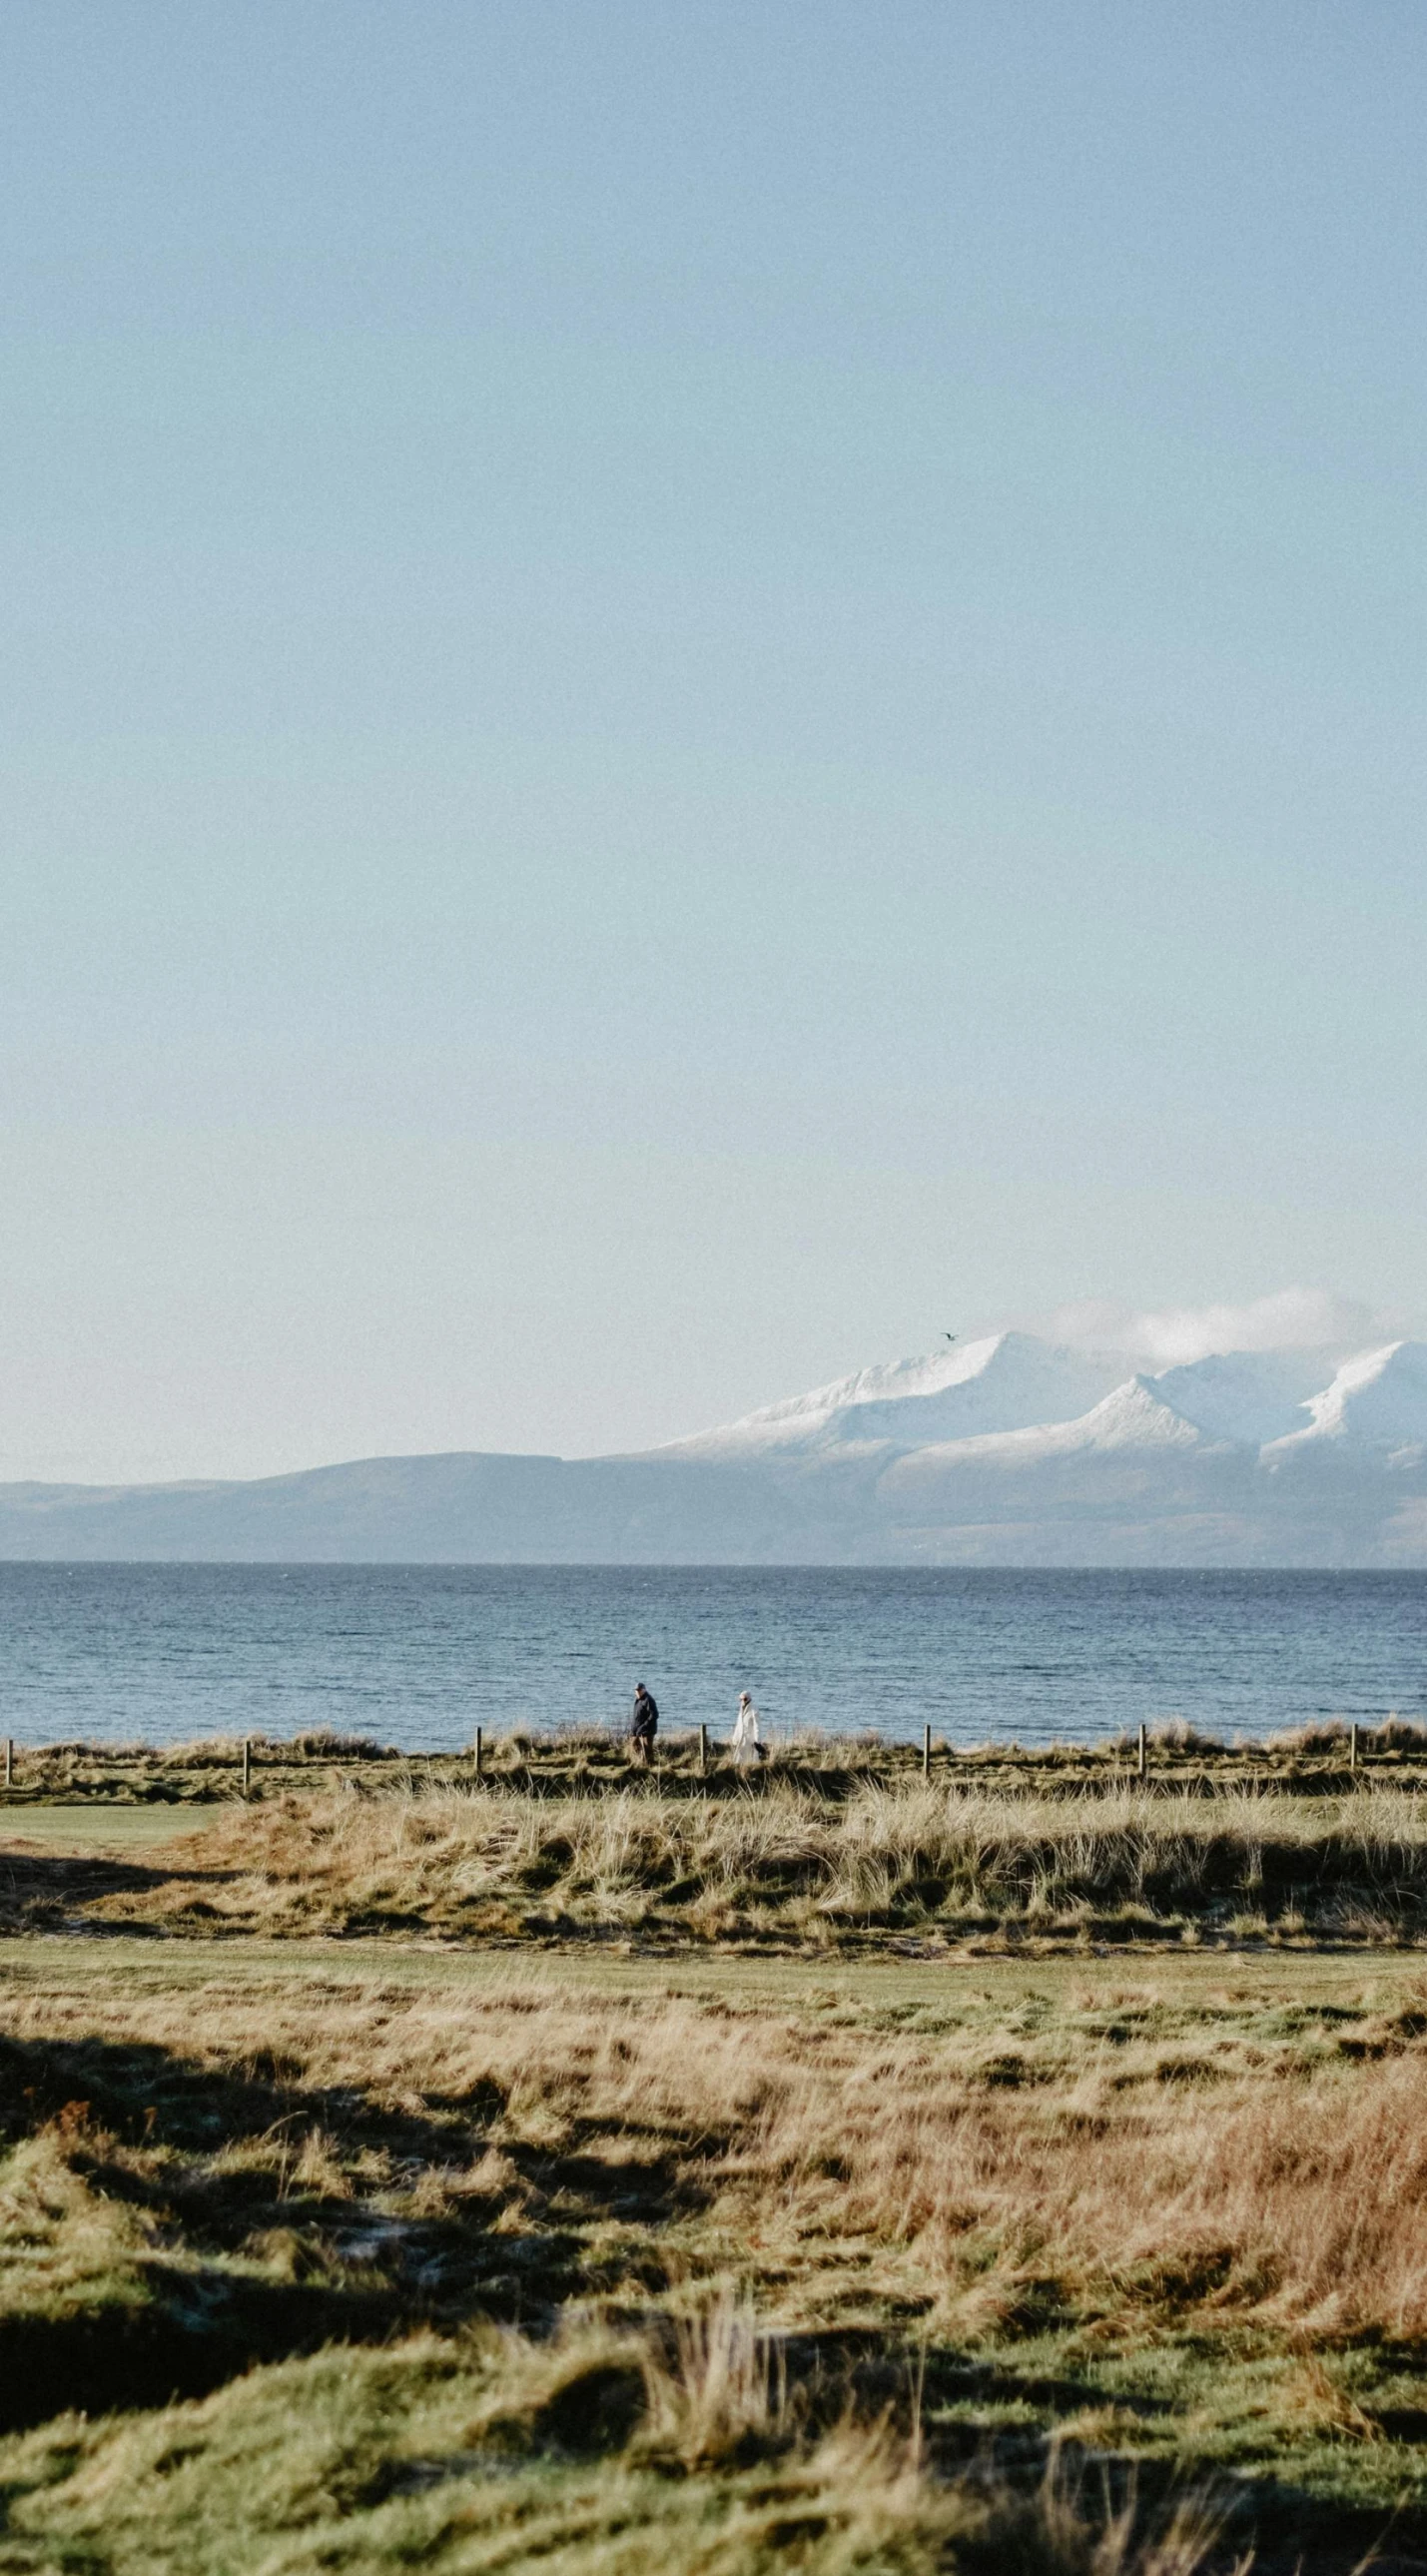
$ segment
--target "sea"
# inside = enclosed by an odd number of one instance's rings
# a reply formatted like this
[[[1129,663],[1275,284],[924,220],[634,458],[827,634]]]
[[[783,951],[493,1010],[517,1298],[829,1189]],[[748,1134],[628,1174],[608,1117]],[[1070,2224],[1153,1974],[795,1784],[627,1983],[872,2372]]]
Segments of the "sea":
[[[1427,1719],[1427,1573],[209,1565],[0,1564],[0,1732],[21,1744],[78,1741],[159,1745],[219,1734],[283,1737],[320,1727],[361,1734],[404,1749],[458,1749],[482,1728],[624,1725],[637,1679],[654,1691],[666,1728],[729,1726],[740,1689],[751,1689],[772,1739],[808,1728],[917,1740],[925,1723],[953,1745],[1097,1740],[1176,1718],[1225,1737],[1258,1736],[1333,1715],[1370,1724],[1392,1714]]]

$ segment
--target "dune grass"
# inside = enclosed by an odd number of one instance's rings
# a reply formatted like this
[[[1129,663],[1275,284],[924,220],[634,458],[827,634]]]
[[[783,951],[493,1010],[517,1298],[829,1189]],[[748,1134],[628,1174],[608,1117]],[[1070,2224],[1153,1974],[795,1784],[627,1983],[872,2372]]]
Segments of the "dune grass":
[[[1138,1737],[1025,1748],[1010,1742],[956,1747],[937,1734],[930,1742],[807,1730],[773,1734],[757,1772],[741,1774],[716,1730],[665,1730],[658,1739],[652,1773],[634,1765],[628,1738],[606,1727],[570,1725],[557,1728],[515,1727],[484,1736],[478,1762],[475,1744],[438,1751],[404,1748],[325,1727],[291,1736],[210,1737],[165,1746],[71,1742],[14,1746],[13,1776],[0,1791],[0,1813],[58,1799],[156,1807],[231,1803],[339,1781],[358,1793],[467,1788],[478,1778],[489,1792],[514,1796],[597,1796],[653,1781],[669,1797],[733,1799],[790,1786],[833,1804],[869,1786],[904,1786],[922,1775],[924,1761],[941,1786],[1072,1796],[1115,1788],[1139,1777]],[[1427,1789],[1427,1724],[1393,1717],[1367,1728],[1332,1719],[1281,1732],[1264,1741],[1223,1742],[1178,1718],[1145,1729],[1145,1786],[1163,1791],[1279,1788],[1309,1795],[1345,1790],[1369,1777]]]
[[[0,1879],[0,1921],[14,1928],[66,1921],[161,1926],[172,1935],[384,1935],[564,1943],[625,1938],[671,1946],[772,1946],[822,1954],[910,1940],[930,1949],[1025,1942],[1098,1946],[1160,1940],[1418,1942],[1427,1936],[1427,1794],[1383,1785],[1309,1797],[1236,1789],[1211,1797],[1112,1788],[1077,1798],[941,1785],[914,1776],[886,1787],[874,1781],[833,1802],[789,1783],[714,1801],[666,1796],[657,1784],[615,1789],[597,1798],[516,1797],[438,1787],[368,1798],[328,1788],[224,1808],[189,1847],[170,1842],[152,1870],[64,1872],[17,1855]]]

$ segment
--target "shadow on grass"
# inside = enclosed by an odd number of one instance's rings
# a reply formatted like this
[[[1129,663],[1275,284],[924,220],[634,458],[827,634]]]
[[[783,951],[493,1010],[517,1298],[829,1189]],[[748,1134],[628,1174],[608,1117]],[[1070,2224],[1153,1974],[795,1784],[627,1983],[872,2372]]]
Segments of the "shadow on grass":
[[[420,2107],[378,2101],[357,2088],[308,2084],[298,2066],[265,2049],[236,2069],[208,2068],[158,2044],[83,2036],[71,2040],[0,2038],[0,2135],[12,2146],[44,2135],[63,2186],[44,2221],[41,2287],[0,2293],[0,2430],[27,2427],[66,2407],[98,2412],[202,2395],[255,2363],[302,2355],[330,2342],[369,2342],[424,2326],[453,2332],[479,2317],[548,2333],[566,2302],[612,2288],[656,2298],[669,2284],[654,2230],[704,2197],[678,2166],[669,2142],[631,2140],[627,2156],[588,2154],[578,2128],[557,2153],[514,2142],[502,2147],[498,2179],[483,2188],[477,2168],[506,2107],[502,2088],[486,2078],[464,2098],[432,2096]],[[139,2224],[107,2278],[95,2279],[91,2222],[127,2209]]]
[[[239,1871],[116,1859],[102,1856],[53,1855],[10,1849],[0,1853],[0,1933],[50,1930],[68,1925],[88,1906],[116,1894],[151,1895],[167,1886],[217,1884],[237,1878]],[[112,1927],[131,1936],[162,1928],[142,1920]],[[101,1932],[111,1927],[85,1922],[84,1930]],[[202,1911],[202,1900],[185,1908],[189,1916]]]

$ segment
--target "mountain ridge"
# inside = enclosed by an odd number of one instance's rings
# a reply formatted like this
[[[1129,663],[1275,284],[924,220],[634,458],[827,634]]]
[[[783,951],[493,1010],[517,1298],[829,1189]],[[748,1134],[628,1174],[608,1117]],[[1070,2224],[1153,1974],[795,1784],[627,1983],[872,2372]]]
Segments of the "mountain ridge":
[[[28,1482],[0,1486],[0,1559],[473,1562],[1349,1565],[1427,1567],[1427,1343],[1212,1353],[1153,1373],[1115,1349],[1080,1350],[1015,1331],[867,1369],[651,1451],[580,1460],[525,1453],[462,1451],[360,1459],[252,1480],[82,1487]]]

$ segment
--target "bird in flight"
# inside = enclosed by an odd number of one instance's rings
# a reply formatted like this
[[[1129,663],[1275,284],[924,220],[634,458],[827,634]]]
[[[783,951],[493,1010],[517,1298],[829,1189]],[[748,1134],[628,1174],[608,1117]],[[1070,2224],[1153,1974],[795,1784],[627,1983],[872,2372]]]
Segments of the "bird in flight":
[[[954,1343],[958,1338],[956,1334],[944,1330],[944,1337],[950,1343]]]

